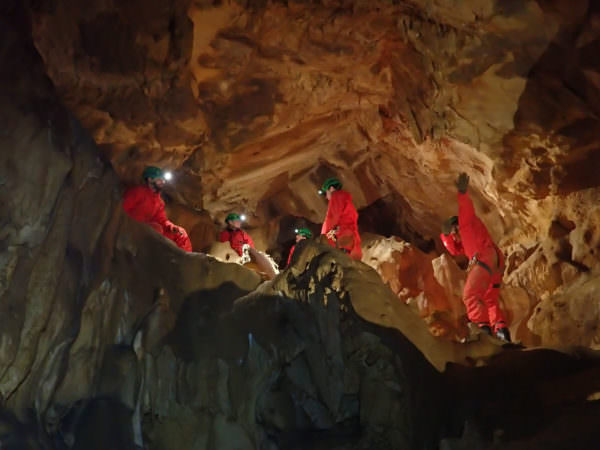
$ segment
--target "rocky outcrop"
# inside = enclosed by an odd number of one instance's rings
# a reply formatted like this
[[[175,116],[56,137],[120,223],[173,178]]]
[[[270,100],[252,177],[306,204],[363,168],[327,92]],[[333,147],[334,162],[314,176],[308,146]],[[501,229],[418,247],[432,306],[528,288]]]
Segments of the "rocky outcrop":
[[[374,268],[382,279],[398,297],[398,301],[410,305],[427,323],[432,334],[459,341],[466,339],[469,333],[467,328],[466,313],[462,300],[462,288],[464,284],[464,274],[452,259],[445,255],[438,257],[423,252],[409,243],[396,238],[384,238],[373,236],[363,237],[363,261]]]
[[[85,449],[212,449],[417,448],[549,448],[549,443],[564,448],[589,448],[597,442],[598,358],[593,352],[517,351],[486,337],[465,345],[432,336],[424,322],[385,284],[375,270],[317,242],[300,246],[289,268],[264,285],[259,275],[238,265],[220,262],[205,254],[186,254],[145,226],[129,220],[121,211],[119,179],[82,125],[61,104],[29,37],[29,18],[17,0],[0,5],[2,38],[0,49],[0,112],[4,131],[0,135],[0,216],[1,220],[0,289],[0,444],[6,448]],[[85,49],[94,51],[101,70],[117,70],[95,39],[113,19],[86,4],[91,31]],[[452,262],[438,262],[416,252],[412,255],[426,286],[435,286]],[[169,62],[185,49],[185,35],[178,35],[180,11],[174,2],[163,11],[174,39],[168,46]],[[558,261],[525,254],[524,262],[512,261],[515,278],[552,267]],[[575,307],[569,310],[573,325],[543,337],[588,345],[575,332],[583,313]],[[560,296],[573,297],[573,291],[558,289],[541,276],[540,283],[551,293],[543,308],[560,308]],[[544,252],[555,241],[575,242],[581,237],[566,221],[565,230],[552,228]],[[587,279],[573,280],[573,290],[594,297],[594,268],[589,268]],[[372,252],[401,265],[408,246],[394,240],[390,254]],[[141,59],[129,58],[131,48],[123,45],[119,69],[137,69]],[[35,14],[59,14],[61,3],[32,3]],[[554,329],[552,318],[541,310],[534,316],[542,328]],[[559,262],[565,281],[581,259]],[[113,36],[131,36],[132,27],[109,28]],[[148,4],[148,27],[152,21],[159,3]],[[191,220],[202,229],[208,221]],[[166,26],[157,20],[157,31]]]
[[[2,337],[0,390],[4,407],[12,411],[26,426],[7,414],[3,419],[2,445],[29,445],[33,448],[134,448],[143,444],[152,448],[289,448],[299,434],[319,442],[386,442],[392,445],[435,445],[439,421],[416,421],[425,411],[414,414],[416,391],[424,389],[414,379],[440,376],[410,343],[396,335],[412,364],[399,364],[402,353],[383,342],[378,329],[361,321],[339,289],[331,292],[327,269],[336,258],[327,253],[327,262],[298,277],[300,286],[285,278],[270,287],[259,289],[260,276],[236,264],[221,263],[206,255],[184,253],[150,229],[125,217],[121,210],[118,178],[98,156],[93,142],[75,119],[58,103],[50,84],[44,78],[34,51],[21,33],[23,24],[16,15],[12,24],[5,23],[5,51],[17,47],[31,59],[19,59],[24,65],[3,65],[3,76],[11,81],[20,78],[22,84],[2,92],[4,121],[13,125],[3,139],[3,182]],[[380,409],[380,399],[389,399],[386,411]],[[424,339],[432,339],[421,325]]]
[[[521,340],[548,343],[547,321],[527,321],[542,298],[551,297],[557,288],[576,289],[582,274],[597,284],[598,248],[600,244],[597,170],[598,164],[597,109],[600,87],[595,55],[598,44],[598,5],[586,0],[525,1],[473,0],[460,2],[430,1],[209,2],[188,0],[109,2],[92,1],[84,8],[65,0],[50,2],[30,2],[33,41],[61,98],[88,130],[122,181],[137,182],[142,166],[151,162],[174,170],[175,179],[168,191],[173,216],[186,225],[196,249],[209,249],[215,227],[230,210],[244,210],[250,218],[249,227],[260,239],[261,249],[279,253],[290,233],[285,226],[297,218],[320,224],[326,205],[314,192],[325,176],[339,175],[363,214],[383,219],[361,219],[361,230],[400,237],[428,251],[434,247],[441,220],[456,212],[453,181],[460,170],[469,171],[476,208],[501,248],[509,255],[506,302]],[[598,340],[595,333],[588,330],[582,341]]]

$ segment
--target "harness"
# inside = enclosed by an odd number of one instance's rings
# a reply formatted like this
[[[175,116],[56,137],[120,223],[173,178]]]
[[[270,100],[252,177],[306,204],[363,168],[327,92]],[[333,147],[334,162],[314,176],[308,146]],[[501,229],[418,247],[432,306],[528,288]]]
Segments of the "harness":
[[[483,268],[491,275],[494,273],[491,267],[487,264],[479,259],[478,258],[478,253],[475,253],[471,259],[469,263],[469,267],[472,267],[472,265],[478,265]],[[494,249],[496,253],[498,269],[501,269],[500,265],[501,257],[499,249],[494,245]],[[495,283],[491,286],[494,288],[500,288],[502,284]]]

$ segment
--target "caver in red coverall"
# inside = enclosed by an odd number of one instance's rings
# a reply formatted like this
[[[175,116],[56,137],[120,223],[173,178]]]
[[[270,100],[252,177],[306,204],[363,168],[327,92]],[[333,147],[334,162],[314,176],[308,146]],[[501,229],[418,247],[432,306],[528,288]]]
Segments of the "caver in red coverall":
[[[241,229],[232,229],[228,228],[228,229],[221,231],[219,235],[219,241],[224,242],[229,241],[232,248],[234,250],[238,253],[239,256],[242,256],[243,252],[243,245],[248,244],[251,248],[255,248],[253,241],[249,234]]]
[[[326,236],[329,231],[336,229],[335,233],[336,241],[328,239],[329,244],[335,247],[345,250],[354,259],[359,261],[362,257],[361,242],[357,226],[358,214],[352,202],[352,198],[351,194],[343,190],[335,190],[331,195],[328,205],[327,215],[322,226],[321,234]]]
[[[463,293],[463,300],[465,304],[469,320],[480,326],[491,325],[494,332],[506,327],[505,317],[499,306],[498,299],[504,268],[504,259],[502,253],[493,242],[485,226],[475,214],[473,204],[468,194],[458,192],[458,199],[459,208],[458,223],[460,240],[456,239],[454,234],[441,234],[442,241],[449,252],[453,255],[465,254],[470,260],[470,267]]]
[[[295,250],[296,244],[294,244],[291,248],[289,254],[287,262],[286,267],[289,266],[292,258],[292,256]]]
[[[123,198],[123,208],[129,216],[138,221],[149,225],[156,231],[174,242],[179,247],[186,251],[191,252],[193,247],[185,229],[174,224],[167,219],[164,208],[164,202],[160,196],[160,193],[153,191],[150,187],[141,185],[127,189]]]
[[[296,243],[291,247],[288,258],[286,267],[289,267],[294,252],[299,243]],[[301,240],[300,242],[302,242]]]

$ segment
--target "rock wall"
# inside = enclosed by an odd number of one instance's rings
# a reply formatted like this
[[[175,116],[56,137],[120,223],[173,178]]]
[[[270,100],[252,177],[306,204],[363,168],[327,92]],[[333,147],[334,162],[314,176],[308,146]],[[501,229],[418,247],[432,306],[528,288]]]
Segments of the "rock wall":
[[[297,250],[292,267],[264,285],[257,274],[238,265],[222,263],[202,254],[186,254],[142,225],[129,221],[120,210],[120,181],[81,124],[61,104],[29,35],[30,18],[17,0],[0,5],[2,38],[0,49],[0,111],[4,131],[0,135],[0,216],[2,223],[0,245],[0,442],[5,448],[56,449],[137,449],[262,449],[437,448],[490,449],[502,443],[503,448],[567,448],[589,448],[597,442],[599,360],[594,353],[561,354],[550,351],[517,352],[502,347],[499,342],[486,338],[464,345],[436,338],[371,268],[317,242]],[[587,279],[572,285],[592,299],[594,293],[593,269]],[[556,336],[577,336],[577,322]],[[35,7],[50,14],[55,3],[39,2]],[[572,308],[572,317],[583,317],[580,309]],[[553,323],[541,311],[534,317]],[[555,291],[569,297],[572,291]],[[547,307],[561,308],[556,301]]]
[[[91,1],[86,8],[70,0],[29,2],[33,40],[59,96],[89,131],[122,181],[137,182],[143,165],[152,163],[173,169],[176,178],[168,191],[173,216],[188,226],[195,249],[209,249],[214,227],[231,210],[243,210],[249,217],[249,229],[259,237],[261,249],[279,253],[296,221],[321,222],[327,205],[314,194],[321,180],[334,174],[340,177],[364,215],[388,220],[360,219],[363,231],[399,236],[428,251],[437,245],[440,220],[456,212],[453,181],[460,170],[469,172],[477,211],[509,258],[505,299],[520,339],[528,343],[556,344],[549,320],[529,320],[537,306],[550,317],[549,303],[582,277],[596,284],[600,241],[598,194],[599,141],[596,135],[600,76],[595,56],[598,45],[600,11],[597,2],[564,0],[372,1],[245,1],[219,2],[180,0],[158,1]],[[597,319],[566,343],[597,342]],[[576,308],[588,316],[597,317],[595,304]]]
[[[396,447],[433,447],[440,424],[436,418],[417,421],[424,411],[415,413],[417,399],[429,397],[416,380],[425,376],[433,381],[440,376],[408,341],[400,339],[402,353],[383,342],[378,330],[364,324],[338,292],[331,292],[329,276],[314,278],[319,266],[299,278],[302,287],[285,282],[243,298],[259,286],[260,276],[238,265],[221,263],[203,254],[186,254],[144,226],[127,219],[120,209],[120,182],[79,122],[61,106],[27,37],[28,18],[15,3],[4,7],[2,62],[2,92],[2,117],[6,132],[2,135],[2,313],[0,390],[3,408],[18,417],[3,413],[0,440],[3,447],[99,449],[170,448],[220,449],[233,448],[313,448],[311,443],[378,442]]]
[[[10,20],[2,23],[5,45],[0,60],[16,62],[3,65],[2,118],[9,125],[2,137],[2,339],[0,391],[3,405],[28,426],[7,415],[3,419],[2,446],[28,445],[32,448],[118,449],[139,448],[144,442],[147,448],[243,449],[266,448],[313,448],[312,443],[377,442],[396,447],[434,447],[440,425],[436,418],[416,421],[424,412],[416,412],[416,392],[425,390],[415,381],[420,377],[440,377],[411,344],[401,340],[405,356],[383,343],[377,332],[365,325],[329,287],[329,278],[312,278],[316,268],[299,278],[300,287],[286,282],[243,299],[239,299],[259,286],[260,276],[236,264],[223,264],[205,255],[184,253],[142,225],[129,221],[121,211],[119,182],[107,163],[100,158],[94,143],[76,119],[60,105],[36,55],[22,31],[28,20],[15,6]],[[10,57],[14,54],[29,55],[28,59]]]

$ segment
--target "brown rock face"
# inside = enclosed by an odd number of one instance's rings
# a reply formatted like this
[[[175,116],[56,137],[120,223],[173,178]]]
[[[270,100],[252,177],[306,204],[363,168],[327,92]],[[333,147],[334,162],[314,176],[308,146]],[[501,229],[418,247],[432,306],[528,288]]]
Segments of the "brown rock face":
[[[591,448],[598,440],[598,358],[590,352],[571,356],[553,351],[511,351],[488,337],[464,345],[435,337],[372,268],[318,242],[307,242],[295,254],[292,265],[272,281],[263,284],[256,272],[197,253],[185,253],[146,226],[130,220],[121,210],[119,180],[81,124],[60,103],[29,38],[28,18],[20,1],[0,3],[0,188],[0,395],[0,447],[10,449],[81,450],[132,449],[166,450],[281,449],[462,449],[521,448]],[[95,54],[103,71],[139,70],[141,62],[129,40],[136,29],[115,24],[115,15],[103,8],[73,2],[73,12],[80,6],[92,31],[86,31],[85,48]],[[427,292],[452,297],[453,290],[434,287],[457,273],[450,261],[437,261],[422,253],[394,239],[394,245],[382,245],[371,256],[391,254],[398,265],[418,273],[415,281],[399,270],[396,278],[416,293],[422,280]],[[119,17],[142,17],[147,27],[165,27],[164,18],[178,11],[156,1],[139,14],[124,7]],[[174,203],[170,214],[203,237],[209,218],[190,213],[191,207]],[[113,61],[96,40],[106,26],[113,38],[124,40]],[[54,13],[58,3],[33,2],[37,12]],[[177,37],[177,21],[167,21]],[[580,286],[593,296],[592,284]],[[565,221],[563,225],[571,234],[575,229]]]
[[[592,55],[598,31],[595,7],[585,2],[462,2],[460,9],[446,2],[400,3],[303,2],[252,4],[173,1],[163,2],[93,3],[85,9],[64,1],[34,8],[34,39],[54,83],[125,180],[137,181],[141,166],[152,161],[178,170],[180,199],[191,207],[208,210],[213,216],[242,205],[254,212],[257,204],[291,187],[296,200],[279,213],[310,215],[318,222],[322,207],[314,209],[313,190],[304,193],[327,169],[336,171],[355,192],[359,206],[369,204],[389,191],[400,193],[412,209],[411,219],[425,235],[437,231],[438,218],[452,209],[444,206],[454,174],[461,168],[480,173],[473,181],[487,203],[505,194],[510,205],[596,187],[593,166],[598,164],[593,130],[597,89]],[[511,231],[512,221],[528,217],[500,204],[500,214],[494,215],[497,231]],[[539,232],[539,224],[531,218],[523,224]]]
[[[288,233],[278,228],[293,216],[320,223],[326,206],[314,193],[324,176],[339,175],[360,209],[382,203],[394,225],[362,220],[363,231],[398,234],[418,244],[436,239],[441,219],[456,212],[453,181],[459,171],[468,171],[477,211],[509,257],[507,284],[513,286],[519,324],[526,323],[533,306],[562,286],[570,286],[584,273],[596,284],[600,241],[598,104],[600,99],[600,69],[596,57],[600,39],[600,10],[597,2],[581,0],[525,1],[471,0],[462,2],[432,1],[209,2],[184,0],[111,2],[91,1],[85,7],[73,1],[31,2],[32,35],[48,74],[64,102],[84,124],[124,182],[137,182],[142,167],[149,162],[173,169],[176,178],[168,191],[198,250],[210,247],[212,221],[220,222],[230,210],[245,210],[255,233],[263,235],[262,249],[280,247],[277,237]],[[547,320],[529,321],[532,335],[522,327],[520,337],[530,344],[549,333]],[[581,328],[585,342],[598,341],[596,322]]]
[[[363,244],[363,262],[375,268],[383,280],[397,296],[399,302],[411,305],[428,324],[432,334],[456,340],[464,339],[468,334],[465,318],[465,309],[462,303],[462,288],[465,276],[453,260],[444,255],[438,258],[424,253],[412,245],[394,238],[384,239],[370,236]]]

